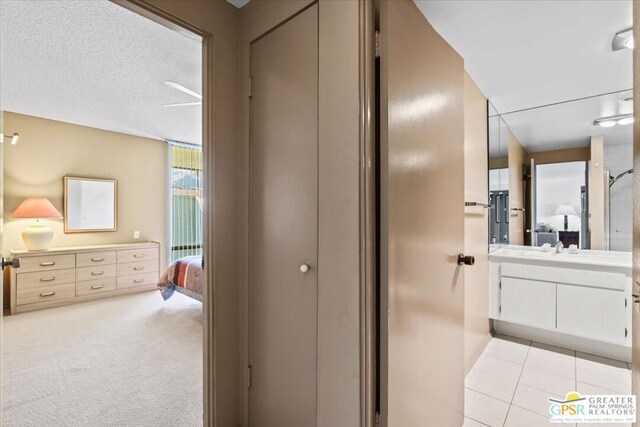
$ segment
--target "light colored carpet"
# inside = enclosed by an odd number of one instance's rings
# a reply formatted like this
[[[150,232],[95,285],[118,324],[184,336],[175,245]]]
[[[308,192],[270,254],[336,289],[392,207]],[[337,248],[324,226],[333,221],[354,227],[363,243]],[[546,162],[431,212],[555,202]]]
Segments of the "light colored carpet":
[[[202,304],[177,293],[167,302],[155,291],[4,317],[3,329],[3,426],[8,427],[77,427],[118,426],[135,427],[176,426],[194,427],[202,425]]]

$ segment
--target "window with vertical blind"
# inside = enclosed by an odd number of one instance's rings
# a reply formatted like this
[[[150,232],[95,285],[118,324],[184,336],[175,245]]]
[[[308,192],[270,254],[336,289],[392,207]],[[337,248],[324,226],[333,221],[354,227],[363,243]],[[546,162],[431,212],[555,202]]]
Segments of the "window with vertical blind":
[[[201,146],[173,142],[169,141],[171,161],[171,229],[171,258],[172,262],[182,257],[202,254],[203,228],[203,166]]]

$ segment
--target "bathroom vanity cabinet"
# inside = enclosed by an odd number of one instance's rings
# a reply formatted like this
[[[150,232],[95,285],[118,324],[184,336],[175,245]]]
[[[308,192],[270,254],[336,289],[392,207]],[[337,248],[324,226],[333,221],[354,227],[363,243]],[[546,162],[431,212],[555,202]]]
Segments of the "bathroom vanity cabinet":
[[[631,255],[624,253],[593,251],[584,251],[579,254],[556,254],[527,249],[512,249],[498,249],[490,254],[490,316],[497,331],[618,359],[630,360],[631,350],[631,284]]]

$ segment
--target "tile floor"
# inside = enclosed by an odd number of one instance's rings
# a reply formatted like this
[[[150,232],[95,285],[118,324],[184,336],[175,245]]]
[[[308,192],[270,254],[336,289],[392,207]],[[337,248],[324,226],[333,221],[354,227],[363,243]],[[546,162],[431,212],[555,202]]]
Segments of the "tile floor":
[[[463,427],[489,426],[494,427],[533,427],[550,425],[548,411],[548,397],[563,398],[567,392],[572,391],[588,394],[631,394],[631,376],[630,365],[623,362],[503,335],[497,335],[489,343],[465,379],[465,422]],[[607,427],[622,426],[624,424],[602,424]],[[590,427],[596,427],[596,424],[586,424]]]

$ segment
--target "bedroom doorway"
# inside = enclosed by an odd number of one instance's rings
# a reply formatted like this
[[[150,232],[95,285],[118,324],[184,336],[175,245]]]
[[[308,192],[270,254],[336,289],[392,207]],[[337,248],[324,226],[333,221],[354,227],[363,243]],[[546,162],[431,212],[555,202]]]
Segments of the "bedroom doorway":
[[[202,225],[209,215],[204,188],[210,163],[206,155],[211,147],[210,121],[206,116],[212,96],[207,82],[211,73],[211,35],[143,2],[102,0],[93,2],[3,2],[3,29],[14,35],[3,39],[3,62],[0,72],[23,71],[1,81],[15,90],[2,90],[0,128],[20,128],[18,141],[2,138],[0,161],[6,166],[4,188],[0,248],[8,263],[13,258],[21,260],[23,265],[9,264],[4,272],[5,290],[0,300],[6,303],[16,293],[21,312],[5,317],[2,327],[2,425],[100,425],[97,419],[125,425],[212,425],[212,405],[205,404],[205,396],[213,399],[211,357],[205,349],[211,348],[209,281],[202,269],[210,231]],[[39,219],[53,230],[53,241],[46,254],[35,255],[24,248],[19,232],[30,223],[15,214],[24,199],[41,194],[63,218],[67,212],[63,176],[111,179],[117,183],[113,232],[66,233],[63,227],[64,219]],[[44,29],[51,21],[62,31],[84,31],[100,40],[101,61],[76,49],[73,69],[57,72],[54,49],[46,49],[50,62],[46,71],[58,81],[48,85],[69,94],[64,103],[51,90],[52,101],[44,99],[47,80],[25,75],[44,68],[25,64],[38,50],[23,49],[13,38],[38,39],[32,46],[47,47],[57,33]],[[159,275],[186,255],[199,256],[199,295],[177,295],[164,302],[157,289]],[[177,50],[175,63],[166,60],[172,55],[153,55],[146,51],[162,39],[166,47],[179,46],[185,41],[197,50],[198,82],[188,82],[189,61],[183,58],[190,49]],[[145,65],[128,58],[128,65],[104,78],[99,73],[127,55],[107,53],[109,42],[118,37],[124,38]],[[65,79],[78,70],[97,87],[117,75],[121,83],[103,95],[84,91],[84,80],[74,75],[75,91],[65,90]],[[182,199],[183,224],[172,228],[171,198]],[[198,132],[180,132],[179,122],[194,123],[182,113],[187,110],[197,112]],[[102,114],[98,104],[87,105],[87,99],[121,106],[117,115]],[[127,24],[147,32],[146,44],[126,35]],[[165,76],[139,76],[140,71],[158,72],[157,59],[173,69]],[[188,160],[172,152],[178,139],[183,146],[195,145]],[[69,35],[61,45],[68,46],[72,39],[91,48],[97,40]],[[185,180],[173,192],[172,169],[182,169]],[[173,132],[154,127],[154,110],[166,114],[161,121]],[[70,22],[78,15],[104,22],[77,24]],[[40,260],[34,269],[26,261],[38,257],[58,257],[54,260]],[[173,230],[185,230],[180,246],[172,236]],[[26,90],[14,81],[41,82]],[[29,168],[29,176],[14,173],[13,167]],[[179,278],[189,282],[190,264]],[[58,149],[51,152],[39,145],[44,141]],[[174,34],[164,38],[150,35],[154,31]],[[136,101],[118,104],[120,95]],[[104,8],[108,13],[90,12],[93,7]],[[148,83],[146,95],[136,90]],[[101,36],[103,28],[109,30],[111,38]],[[14,28],[20,25],[29,26],[29,32]],[[144,111],[129,111],[142,103]],[[127,15],[120,23],[114,16]],[[83,119],[92,113],[96,121]],[[62,168],[45,167],[47,162]]]

